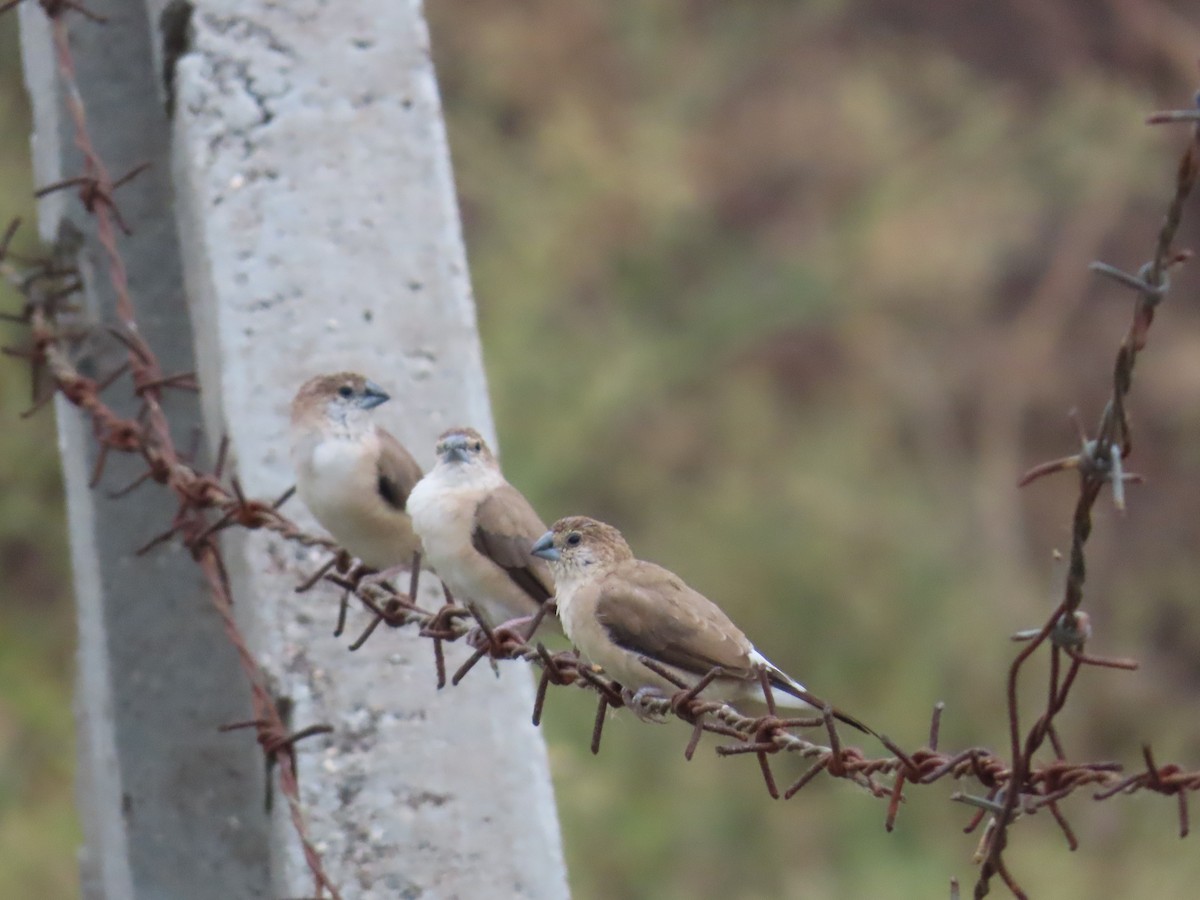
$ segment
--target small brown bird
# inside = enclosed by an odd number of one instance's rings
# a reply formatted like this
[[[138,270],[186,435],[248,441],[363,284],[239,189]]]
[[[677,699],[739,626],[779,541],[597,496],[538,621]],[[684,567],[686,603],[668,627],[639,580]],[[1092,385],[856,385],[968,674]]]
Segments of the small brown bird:
[[[574,516],[561,519],[533,545],[533,554],[550,561],[556,581],[558,614],[566,635],[587,660],[602,667],[609,677],[637,695],[670,696],[681,689],[640,661],[650,659],[692,686],[716,666],[723,671],[702,693],[705,698],[726,702],[764,702],[759,673],[766,671],[778,706],[821,710],[827,705],[764,657],[720,608],[664,567],[637,559],[618,529],[588,517]],[[854,718],[834,709],[833,716],[869,734],[875,732]]]
[[[418,463],[397,439],[372,421],[369,412],[390,398],[380,386],[357,373],[342,372],[312,377],[298,391],[291,405],[291,459],[297,475],[297,493],[315,517],[340,545],[378,573],[372,580],[379,580],[420,565],[420,543],[406,508],[411,491],[423,475]]]
[[[412,489],[408,508],[430,562],[456,599],[475,610],[491,625],[499,625],[510,619],[532,616],[554,593],[554,582],[547,563],[531,554],[531,547],[546,526],[522,494],[504,479],[498,463],[480,434],[471,428],[461,427],[448,430],[437,440],[437,465]]]

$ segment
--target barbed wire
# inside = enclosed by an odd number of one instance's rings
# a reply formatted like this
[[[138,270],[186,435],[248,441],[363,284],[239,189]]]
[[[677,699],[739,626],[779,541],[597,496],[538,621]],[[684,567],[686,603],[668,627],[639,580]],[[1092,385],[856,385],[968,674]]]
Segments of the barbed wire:
[[[1178,162],[1173,195],[1159,229],[1152,258],[1135,276],[1102,262],[1093,262],[1089,268],[1136,292],[1131,324],[1117,352],[1113,370],[1111,396],[1102,413],[1094,440],[1080,429],[1080,449],[1077,454],[1034,467],[1018,481],[1021,487],[1054,472],[1070,469],[1079,472],[1079,492],[1072,519],[1072,535],[1063,601],[1013,660],[1007,678],[1007,703],[1014,781],[1021,782],[1038,750],[1048,738],[1059,758],[1065,755],[1052,723],[1064,706],[1081,664],[1079,653],[1091,630],[1086,614],[1080,611],[1086,574],[1085,546],[1092,529],[1091,512],[1105,486],[1111,486],[1114,504],[1120,511],[1125,505],[1124,484],[1139,477],[1126,472],[1124,466],[1134,446],[1124,403],[1132,387],[1134,367],[1139,353],[1144,349],[1156,310],[1170,289],[1169,270],[1191,258],[1190,251],[1177,252],[1172,248],[1181,222],[1184,203],[1192,192],[1200,165],[1200,113],[1195,109],[1154,113],[1146,123],[1192,122],[1192,135]],[[1017,684],[1023,666],[1049,639],[1051,655],[1046,707],[1022,738]],[[1017,811],[1018,797],[1006,795],[996,817],[974,893],[976,899],[987,895],[991,878],[999,875],[1015,896],[1026,896],[1005,866],[1002,857],[1008,830]],[[1187,787],[1162,793],[1175,793],[1179,800],[1180,828],[1182,836],[1188,832],[1187,790],[1196,790],[1196,780],[1183,779]],[[1148,770],[1144,779],[1128,782],[1157,790],[1163,784],[1148,745],[1144,754]],[[1073,655],[1071,667],[1060,682],[1062,654]]]
[[[114,494],[121,497],[151,479],[174,490],[180,505],[169,529],[138,552],[144,552],[173,535],[180,535],[205,575],[212,600],[250,686],[254,719],[241,725],[253,726],[268,764],[278,768],[280,789],[287,801],[292,822],[314,881],[316,897],[342,897],[324,869],[320,855],[309,837],[298,788],[293,747],[297,740],[328,728],[324,725],[289,735],[267,685],[266,676],[249,649],[232,615],[232,594],[215,536],[221,529],[235,523],[275,531],[290,540],[308,545],[331,546],[330,542],[306,535],[276,512],[286,496],[270,504],[245,499],[235,478],[227,491],[221,481],[226,446],[224,441],[213,474],[203,474],[181,460],[160,401],[164,389],[196,389],[193,373],[163,375],[153,350],[140,335],[116,231],[130,232],[114,200],[115,189],[146,169],[140,164],[114,182],[92,140],[83,99],[78,86],[66,13],[76,10],[97,26],[107,21],[73,0],[38,0],[50,21],[57,69],[76,145],[83,157],[83,173],[37,190],[37,196],[76,186],[82,204],[95,225],[95,235],[104,252],[105,269],[114,292],[117,324],[106,330],[127,349],[127,362],[99,382],[81,375],[70,360],[67,339],[71,326],[58,321],[73,311],[66,301],[84,287],[80,273],[62,260],[46,260],[18,273],[4,260],[19,223],[8,225],[0,242],[0,260],[5,276],[27,300],[18,320],[29,325],[33,343],[23,351],[6,351],[29,358],[35,393],[44,368],[56,390],[89,417],[98,452],[89,483],[93,488],[99,483],[110,451],[141,454],[147,470],[137,480]],[[122,418],[101,399],[101,393],[128,371],[140,406],[135,419]],[[53,396],[53,391],[37,399],[25,415],[35,412]],[[0,14],[16,6],[17,0],[0,5]],[[208,523],[209,509],[221,514],[215,523]]]
[[[116,324],[102,330],[125,346],[127,362],[98,380],[79,373],[71,349],[82,335],[94,333],[68,301],[83,289],[82,277],[62,255],[22,261],[8,251],[19,222],[13,221],[0,236],[0,273],[26,300],[20,314],[3,316],[29,327],[29,345],[3,352],[29,360],[34,390],[45,380],[50,386],[22,415],[31,415],[59,393],[88,418],[98,450],[89,485],[98,486],[110,452],[140,455],[146,467],[141,476],[109,496],[120,497],[151,481],[172,490],[180,505],[169,527],[137,551],[143,553],[176,538],[188,549],[209,583],[213,602],[251,687],[254,719],[220,726],[225,730],[252,726],[268,763],[278,766],[279,781],[319,897],[340,898],[308,833],[296,779],[294,743],[332,728],[318,724],[288,734],[260,668],[232,616],[233,597],[215,536],[227,528],[265,529],[292,543],[332,551],[331,558],[296,590],[308,590],[323,580],[340,587],[372,613],[372,621],[349,649],[361,647],[381,625],[413,628],[430,640],[437,687],[459,683],[480,661],[527,660],[541,669],[532,718],[539,725],[550,685],[580,687],[598,697],[590,750],[598,754],[607,710],[628,705],[644,721],[680,720],[692,728],[683,755],[690,761],[705,733],[725,740],[714,748],[719,756],[755,755],[770,796],[791,799],[822,772],[854,783],[886,802],[885,828],[894,828],[906,787],[970,779],[983,793],[954,792],[950,798],[974,808],[967,832],[988,821],[975,859],[981,864],[973,895],[983,898],[997,875],[1016,897],[1027,896],[1004,862],[1009,830],[1017,818],[1048,809],[1072,850],[1079,844],[1059,802],[1087,787],[1096,802],[1145,790],[1177,798],[1180,837],[1190,832],[1187,795],[1200,789],[1200,772],[1157,763],[1149,745],[1143,746],[1143,768],[1131,775],[1116,761],[1069,763],[1054,724],[1084,666],[1135,669],[1136,662],[1086,654],[1092,626],[1082,606],[1092,508],[1107,485],[1118,508],[1125,507],[1124,485],[1139,478],[1123,469],[1133,447],[1125,406],[1138,354],[1144,349],[1156,309],[1169,292],[1169,271],[1189,257],[1172,249],[1184,206],[1200,170],[1200,127],[1196,127],[1177,168],[1174,194],[1158,233],[1153,257],[1135,276],[1099,262],[1092,269],[1137,292],[1132,321],[1115,359],[1111,394],[1093,439],[1081,432],[1079,453],[1033,467],[1020,481],[1021,486],[1059,470],[1079,473],[1064,599],[1039,628],[1013,635],[1024,644],[1008,668],[1006,683],[1009,759],[981,746],[950,753],[938,749],[943,705],[934,705],[926,746],[906,752],[885,736],[879,738],[892,756],[873,758],[841,741],[829,709],[810,719],[778,717],[769,685],[762,685],[766,715],[754,717],[699,696],[719,669],[689,688],[651,661],[645,662],[680,688],[671,698],[636,699],[570,651],[551,652],[531,639],[534,631],[495,630],[450,600],[438,610],[427,610],[387,584],[365,583],[347,554],[330,541],[305,532],[279,511],[292,492],[270,501],[247,498],[236,476],[224,477],[228,442],[222,440],[212,472],[205,472],[175,446],[160,401],[164,389],[196,390],[194,373],[163,374],[152,349],[139,334],[116,231],[130,231],[115,202],[113,192],[145,168],[141,164],[114,182],[93,146],[75,74],[65,13],[73,10],[102,25],[102,19],[71,0],[37,0],[52,22],[57,65],[85,172],[38,190],[39,195],[73,186],[94,222],[116,298]],[[1043,647],[1050,653],[1044,708],[1027,730],[1022,729],[1018,688],[1023,665]],[[120,416],[101,397],[128,372],[140,410],[133,419]],[[804,774],[780,791],[769,761],[777,753],[791,753],[811,762]],[[467,638],[475,650],[448,679],[443,644]],[[1154,113],[1149,123],[1200,122],[1196,109]],[[824,742],[805,739],[798,730],[823,728]],[[1042,763],[1034,758],[1048,741],[1055,758]],[[0,4],[0,14],[17,3]]]

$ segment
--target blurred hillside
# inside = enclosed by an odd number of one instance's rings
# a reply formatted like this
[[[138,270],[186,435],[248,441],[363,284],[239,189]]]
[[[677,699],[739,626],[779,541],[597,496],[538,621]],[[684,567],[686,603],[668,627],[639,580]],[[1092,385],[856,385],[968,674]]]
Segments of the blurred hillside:
[[[0,898],[64,898],[78,895],[75,855],[79,837],[73,805],[71,693],[74,623],[69,590],[69,569],[58,459],[49,449],[56,443],[53,416],[44,413],[25,422],[17,417],[31,403],[27,367],[9,357],[0,357]],[[16,215],[33,224],[27,99],[22,81],[14,15],[0,16],[0,222],[7,224]],[[21,330],[0,321],[0,345],[20,343]],[[23,228],[13,247],[17,252],[33,252],[33,227]],[[6,284],[0,283],[0,311],[13,312],[18,301]]]
[[[547,518],[582,511],[619,524],[640,555],[668,565],[724,605],[778,664],[908,746],[924,742],[931,703],[946,700],[943,746],[1003,745],[1003,679],[1013,631],[1041,623],[1064,579],[1050,552],[1066,545],[1074,483],[1067,475],[1018,493],[1014,482],[1029,465],[1073,450],[1072,407],[1097,420],[1130,298],[1085,271],[1093,257],[1135,270],[1149,254],[1184,134],[1142,125],[1149,110],[1185,104],[1200,77],[1200,14],[1186,3],[1151,0],[907,4],[899,0],[781,3],[442,0],[428,6],[506,470]],[[947,802],[950,785],[912,792],[893,835],[883,832],[884,806],[843,783],[819,781],[789,803],[768,801],[752,761],[681,758],[687,731],[611,720],[598,761],[586,751],[593,707],[570,692],[551,696],[546,714],[575,896],[589,898],[944,897],[948,876],[973,879],[964,809]],[[1200,479],[1200,267],[1181,272],[1140,364],[1131,404],[1136,446],[1132,467],[1148,476],[1123,517],[1102,505],[1088,560],[1096,652],[1140,658],[1139,673],[1086,672],[1062,724],[1073,757],[1134,762],[1150,737],[1159,757],[1199,766],[1200,615],[1197,610]],[[28,389],[18,367],[0,369],[7,427],[0,430],[0,553],[5,562],[0,637],[0,897],[35,884],[38,897],[72,897],[68,716],[71,627],[55,470],[44,452],[51,420],[16,423]],[[1200,875],[1200,857],[1177,840],[1174,804],[1144,796],[1093,806],[1080,796],[1066,806],[1083,846],[1070,855],[1048,816],[1019,823],[1009,861],[1034,897],[1183,896]],[[27,141],[8,18],[0,19],[0,216],[28,211]],[[1180,243],[1200,248],[1193,202]]]

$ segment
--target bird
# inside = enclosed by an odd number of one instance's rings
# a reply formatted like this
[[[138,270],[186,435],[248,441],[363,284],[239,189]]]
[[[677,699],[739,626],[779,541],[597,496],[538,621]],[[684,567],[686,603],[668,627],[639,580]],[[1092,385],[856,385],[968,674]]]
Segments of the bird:
[[[532,547],[533,554],[550,562],[557,586],[556,605],[564,633],[588,662],[600,666],[609,677],[634,694],[635,705],[647,696],[669,697],[682,689],[646,665],[642,659],[650,660],[677,677],[681,683],[692,687],[717,666],[722,672],[701,693],[701,698],[733,703],[764,702],[760,674],[765,671],[777,706],[823,710],[827,704],[768,660],[718,606],[695,590],[674,573],[654,563],[637,559],[619,529],[583,515],[559,519]],[[835,708],[832,716],[873,736],[873,729]]]
[[[478,614],[491,627],[513,627],[535,615],[554,596],[554,583],[548,563],[530,553],[533,543],[547,527],[523,495],[504,478],[498,463],[483,437],[471,427],[455,427],[443,432],[436,444],[437,463],[411,491],[408,506],[415,530],[432,565],[454,598]]]
[[[300,387],[291,403],[290,452],[299,496],[317,520],[342,547],[376,572],[370,579],[378,583],[407,568],[418,574],[421,564],[420,541],[413,528],[408,509],[410,494],[424,472],[402,442],[372,421],[370,412],[390,399],[388,392],[358,372],[342,372],[313,376]]]

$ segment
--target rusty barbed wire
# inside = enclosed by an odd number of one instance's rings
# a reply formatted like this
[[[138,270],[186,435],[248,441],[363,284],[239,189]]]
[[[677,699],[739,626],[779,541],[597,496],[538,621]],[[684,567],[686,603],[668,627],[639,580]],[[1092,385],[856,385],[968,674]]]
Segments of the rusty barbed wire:
[[[1139,353],[1144,349],[1155,312],[1170,290],[1169,271],[1189,259],[1191,252],[1172,249],[1181,222],[1184,204],[1192,192],[1200,166],[1200,125],[1196,109],[1156,113],[1147,118],[1147,124],[1192,122],[1192,135],[1177,165],[1174,191],[1156,237],[1153,256],[1135,276],[1102,262],[1093,262],[1089,268],[1136,292],[1131,324],[1117,352],[1113,370],[1111,396],[1104,409],[1093,440],[1081,431],[1079,454],[1036,466],[1019,479],[1020,487],[1059,470],[1073,469],[1079,472],[1079,492],[1072,519],[1072,535],[1063,600],[1014,659],[1007,674],[1006,695],[1014,782],[1025,782],[1034,756],[1048,738],[1059,757],[1065,756],[1052,723],[1063,707],[1080,665],[1094,664],[1078,654],[1089,632],[1087,619],[1079,619],[1086,573],[1085,546],[1092,529],[1091,512],[1105,485],[1111,485],[1115,507],[1124,509],[1124,483],[1138,479],[1124,471],[1124,462],[1132,454],[1133,442],[1124,402],[1132,387],[1134,367]],[[991,879],[998,874],[1015,897],[1026,896],[1002,860],[1008,830],[1018,810],[1018,795],[1009,793],[997,811],[973,894],[980,899],[989,893]],[[1023,666],[1047,640],[1051,640],[1051,660],[1046,707],[1022,739],[1017,683]],[[1154,768],[1147,750],[1147,776],[1128,782],[1179,796],[1181,836],[1189,832],[1185,791],[1195,790],[1195,779],[1180,778],[1174,791],[1165,790],[1164,774],[1173,779],[1179,771],[1162,772]],[[1059,682],[1061,656],[1075,654],[1066,676]]]
[[[814,718],[778,718],[769,686],[763,685],[767,715],[754,717],[698,696],[719,669],[689,688],[649,660],[645,662],[680,688],[672,697],[637,700],[569,650],[551,653],[528,633],[492,629],[449,600],[438,610],[427,610],[386,584],[362,584],[363,571],[331,541],[304,532],[278,510],[291,492],[269,502],[246,497],[236,477],[224,477],[227,444],[223,440],[212,472],[204,472],[174,445],[160,401],[164,389],[197,389],[193,373],[162,374],[153,351],[139,335],[117,234],[128,229],[112,196],[117,187],[142,171],[143,164],[113,182],[91,142],[84,105],[77,87],[64,13],[74,10],[94,21],[103,20],[70,0],[37,0],[52,22],[57,62],[84,167],[83,175],[43,187],[40,193],[74,186],[94,222],[116,297],[117,326],[105,330],[127,350],[127,362],[101,379],[86,378],[74,365],[71,349],[83,326],[68,301],[83,288],[79,273],[56,258],[16,264],[8,252],[17,222],[0,235],[0,272],[26,300],[20,314],[8,317],[29,327],[29,346],[5,352],[28,359],[35,389],[46,378],[53,390],[34,399],[29,415],[59,393],[89,418],[98,450],[90,484],[99,485],[110,452],[141,455],[146,467],[140,477],[109,495],[120,497],[152,481],[172,490],[180,504],[171,524],[138,552],[177,539],[190,550],[210,586],[213,601],[251,687],[254,719],[222,726],[225,730],[253,726],[267,761],[278,767],[281,788],[319,896],[339,897],[308,834],[296,779],[294,742],[330,728],[315,724],[289,735],[258,665],[234,622],[229,582],[215,538],[224,528],[265,529],[292,543],[333,551],[330,559],[297,589],[306,590],[325,580],[357,598],[373,617],[349,649],[361,647],[381,626],[414,627],[431,642],[437,687],[459,683],[482,660],[526,660],[541,669],[532,718],[540,724],[550,685],[580,687],[598,697],[590,750],[598,754],[607,710],[626,706],[645,721],[679,720],[692,728],[683,753],[690,761],[706,733],[725,740],[714,748],[719,756],[755,755],[770,796],[789,800],[822,773],[848,780],[887,802],[884,827],[894,829],[906,787],[969,779],[979,785],[981,793],[956,792],[950,798],[974,808],[967,832],[988,820],[976,859],[982,865],[974,894],[982,898],[997,875],[1018,898],[1026,896],[1004,861],[1008,832],[1016,818],[1048,810],[1072,850],[1078,844],[1060,802],[1089,787],[1096,802],[1145,790],[1177,798],[1181,838],[1190,831],[1187,795],[1200,789],[1200,772],[1156,762],[1149,744],[1143,748],[1143,768],[1130,775],[1119,762],[1069,763],[1053,723],[1084,666],[1134,669],[1135,662],[1085,654],[1092,627],[1081,607],[1092,507],[1107,484],[1119,509],[1124,506],[1124,485],[1139,478],[1123,469],[1133,447],[1125,406],[1135,365],[1157,308],[1169,290],[1168,272],[1189,255],[1171,250],[1185,203],[1200,169],[1200,128],[1195,129],[1177,170],[1175,192],[1159,232],[1152,260],[1135,276],[1098,262],[1092,269],[1137,292],[1133,319],[1114,364],[1112,394],[1093,439],[1081,434],[1079,453],[1032,468],[1021,484],[1064,469],[1078,471],[1080,483],[1064,598],[1041,628],[1013,635],[1024,644],[1009,667],[1006,684],[1010,759],[979,746],[948,754],[938,748],[943,705],[934,706],[926,746],[908,752],[881,736],[890,756],[873,758],[842,742],[829,710]],[[1044,708],[1027,732],[1022,730],[1017,688],[1023,664],[1048,643],[1050,666]],[[127,373],[140,409],[132,419],[119,416],[101,397]],[[769,760],[781,752],[812,761],[805,773],[781,792]],[[475,651],[448,679],[443,644],[466,638]],[[1196,122],[1200,113],[1190,110],[1156,113],[1149,122]],[[1056,759],[1039,763],[1033,758],[1048,741]],[[808,740],[797,731],[822,728],[826,742]],[[345,623],[343,601],[337,634]]]
[[[114,200],[114,191],[146,169],[149,163],[139,163],[114,182],[90,135],[85,105],[77,82],[66,13],[72,10],[101,26],[106,20],[73,0],[38,0],[50,21],[57,68],[76,145],[83,157],[84,173],[38,189],[36,197],[68,187],[77,187],[81,203],[95,224],[96,238],[104,252],[105,267],[115,295],[117,325],[106,330],[127,349],[127,362],[99,382],[81,375],[71,361],[68,348],[69,327],[60,327],[66,299],[84,288],[79,272],[54,260],[34,264],[29,272],[19,272],[4,260],[17,224],[9,225],[0,244],[0,265],[5,276],[27,300],[18,320],[30,327],[31,346],[9,354],[28,357],[35,392],[44,369],[55,390],[34,402],[27,414],[36,411],[58,392],[90,418],[98,453],[89,483],[94,488],[100,481],[109,452],[140,453],[147,467],[143,475],[114,495],[123,496],[151,479],[174,490],[180,506],[169,529],[145,547],[142,552],[178,533],[205,575],[211,598],[250,685],[257,738],[269,765],[278,766],[280,789],[288,801],[290,816],[313,880],[316,897],[342,897],[324,870],[320,855],[309,837],[300,798],[292,748],[297,740],[327,728],[316,726],[288,735],[264,676],[232,616],[233,598],[215,535],[232,524],[272,530],[293,541],[312,546],[332,546],[328,541],[305,535],[277,511],[286,496],[270,504],[246,499],[235,479],[227,491],[219,477],[224,460],[224,441],[214,474],[203,474],[182,460],[174,444],[160,400],[164,389],[197,389],[193,373],[163,374],[152,350],[140,335],[117,231],[131,233]],[[128,371],[140,409],[135,419],[122,418],[101,399],[101,393]],[[206,520],[210,509],[221,513],[215,524]],[[0,5],[0,14],[13,8],[19,0]]]

